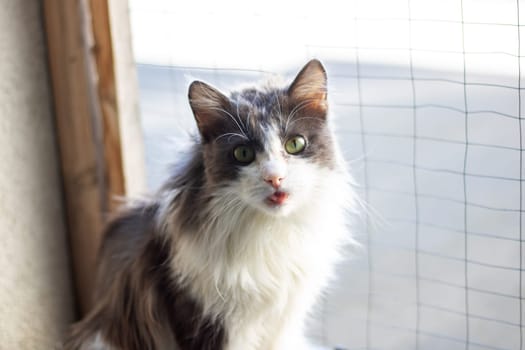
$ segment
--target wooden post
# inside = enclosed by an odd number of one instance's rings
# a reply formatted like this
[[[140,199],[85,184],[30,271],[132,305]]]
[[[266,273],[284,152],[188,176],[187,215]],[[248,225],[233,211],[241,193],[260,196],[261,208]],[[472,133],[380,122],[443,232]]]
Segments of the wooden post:
[[[135,99],[127,102],[136,107],[136,79],[134,70],[128,68],[125,76],[116,76],[114,41],[121,40],[120,34],[112,32],[110,9],[107,0],[44,0],[44,10],[50,69],[54,99],[58,142],[60,152],[64,191],[67,210],[67,219],[77,295],[81,313],[85,313],[92,304],[91,295],[93,288],[96,257],[105,219],[119,204],[113,199],[145,190],[145,181],[141,133],[137,108],[126,108],[126,122],[134,124],[121,129],[119,86],[126,86],[122,90]],[[123,161],[124,148],[121,140],[133,137],[134,147],[132,154],[127,156],[128,162]],[[127,53],[122,50],[118,55],[128,55],[127,61],[132,61],[131,45],[118,46],[128,48]],[[124,40],[129,40],[129,24],[126,10],[119,15],[125,16],[128,26],[127,33],[123,33]],[[126,5],[127,1],[117,0]]]

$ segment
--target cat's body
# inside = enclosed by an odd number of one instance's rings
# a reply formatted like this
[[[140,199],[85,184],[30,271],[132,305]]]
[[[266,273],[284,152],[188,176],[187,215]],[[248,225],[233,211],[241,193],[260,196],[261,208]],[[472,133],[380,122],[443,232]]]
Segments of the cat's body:
[[[331,276],[341,246],[347,239],[345,212],[353,198],[344,165],[327,122],[326,75],[319,61],[311,61],[288,88],[271,87],[244,90],[227,97],[202,82],[194,82],[190,88],[190,101],[201,135],[176,172],[155,198],[130,208],[109,225],[101,251],[95,309],[74,327],[65,345],[65,349],[165,350],[269,350],[304,349],[306,345],[302,334],[305,317]]]

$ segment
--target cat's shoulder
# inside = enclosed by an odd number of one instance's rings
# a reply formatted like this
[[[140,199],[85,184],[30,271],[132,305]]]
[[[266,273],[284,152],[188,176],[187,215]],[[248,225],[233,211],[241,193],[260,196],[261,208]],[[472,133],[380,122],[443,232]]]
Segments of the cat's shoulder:
[[[107,224],[104,233],[100,249],[101,255],[121,256],[125,254],[131,257],[136,253],[155,235],[156,225],[156,218],[159,208],[159,204],[154,201],[141,201],[120,210]]]

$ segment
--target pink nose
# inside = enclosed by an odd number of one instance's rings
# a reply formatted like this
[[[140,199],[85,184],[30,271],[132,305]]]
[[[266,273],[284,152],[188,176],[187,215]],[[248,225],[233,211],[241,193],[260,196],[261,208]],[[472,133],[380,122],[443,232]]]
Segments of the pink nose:
[[[264,178],[265,182],[266,182],[271,185],[274,189],[278,189],[281,185],[281,183],[284,179],[284,178],[277,175],[271,175]]]

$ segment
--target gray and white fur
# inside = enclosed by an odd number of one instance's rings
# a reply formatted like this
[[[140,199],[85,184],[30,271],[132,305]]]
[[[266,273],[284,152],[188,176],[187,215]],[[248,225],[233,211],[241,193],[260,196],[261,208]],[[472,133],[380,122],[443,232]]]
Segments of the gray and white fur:
[[[346,169],[329,124],[325,70],[319,61],[311,60],[288,86],[266,85],[234,92],[228,96],[202,82],[193,82],[189,89],[189,99],[199,130],[199,136],[172,176],[155,197],[125,210],[108,225],[100,254],[95,305],[86,317],[72,327],[64,344],[64,349],[163,350],[272,350],[305,349],[307,345],[303,332],[306,317],[330,279],[341,248],[349,240],[346,219],[355,199]],[[294,137],[299,137],[299,147],[287,146]],[[238,151],[244,158],[239,162]]]

